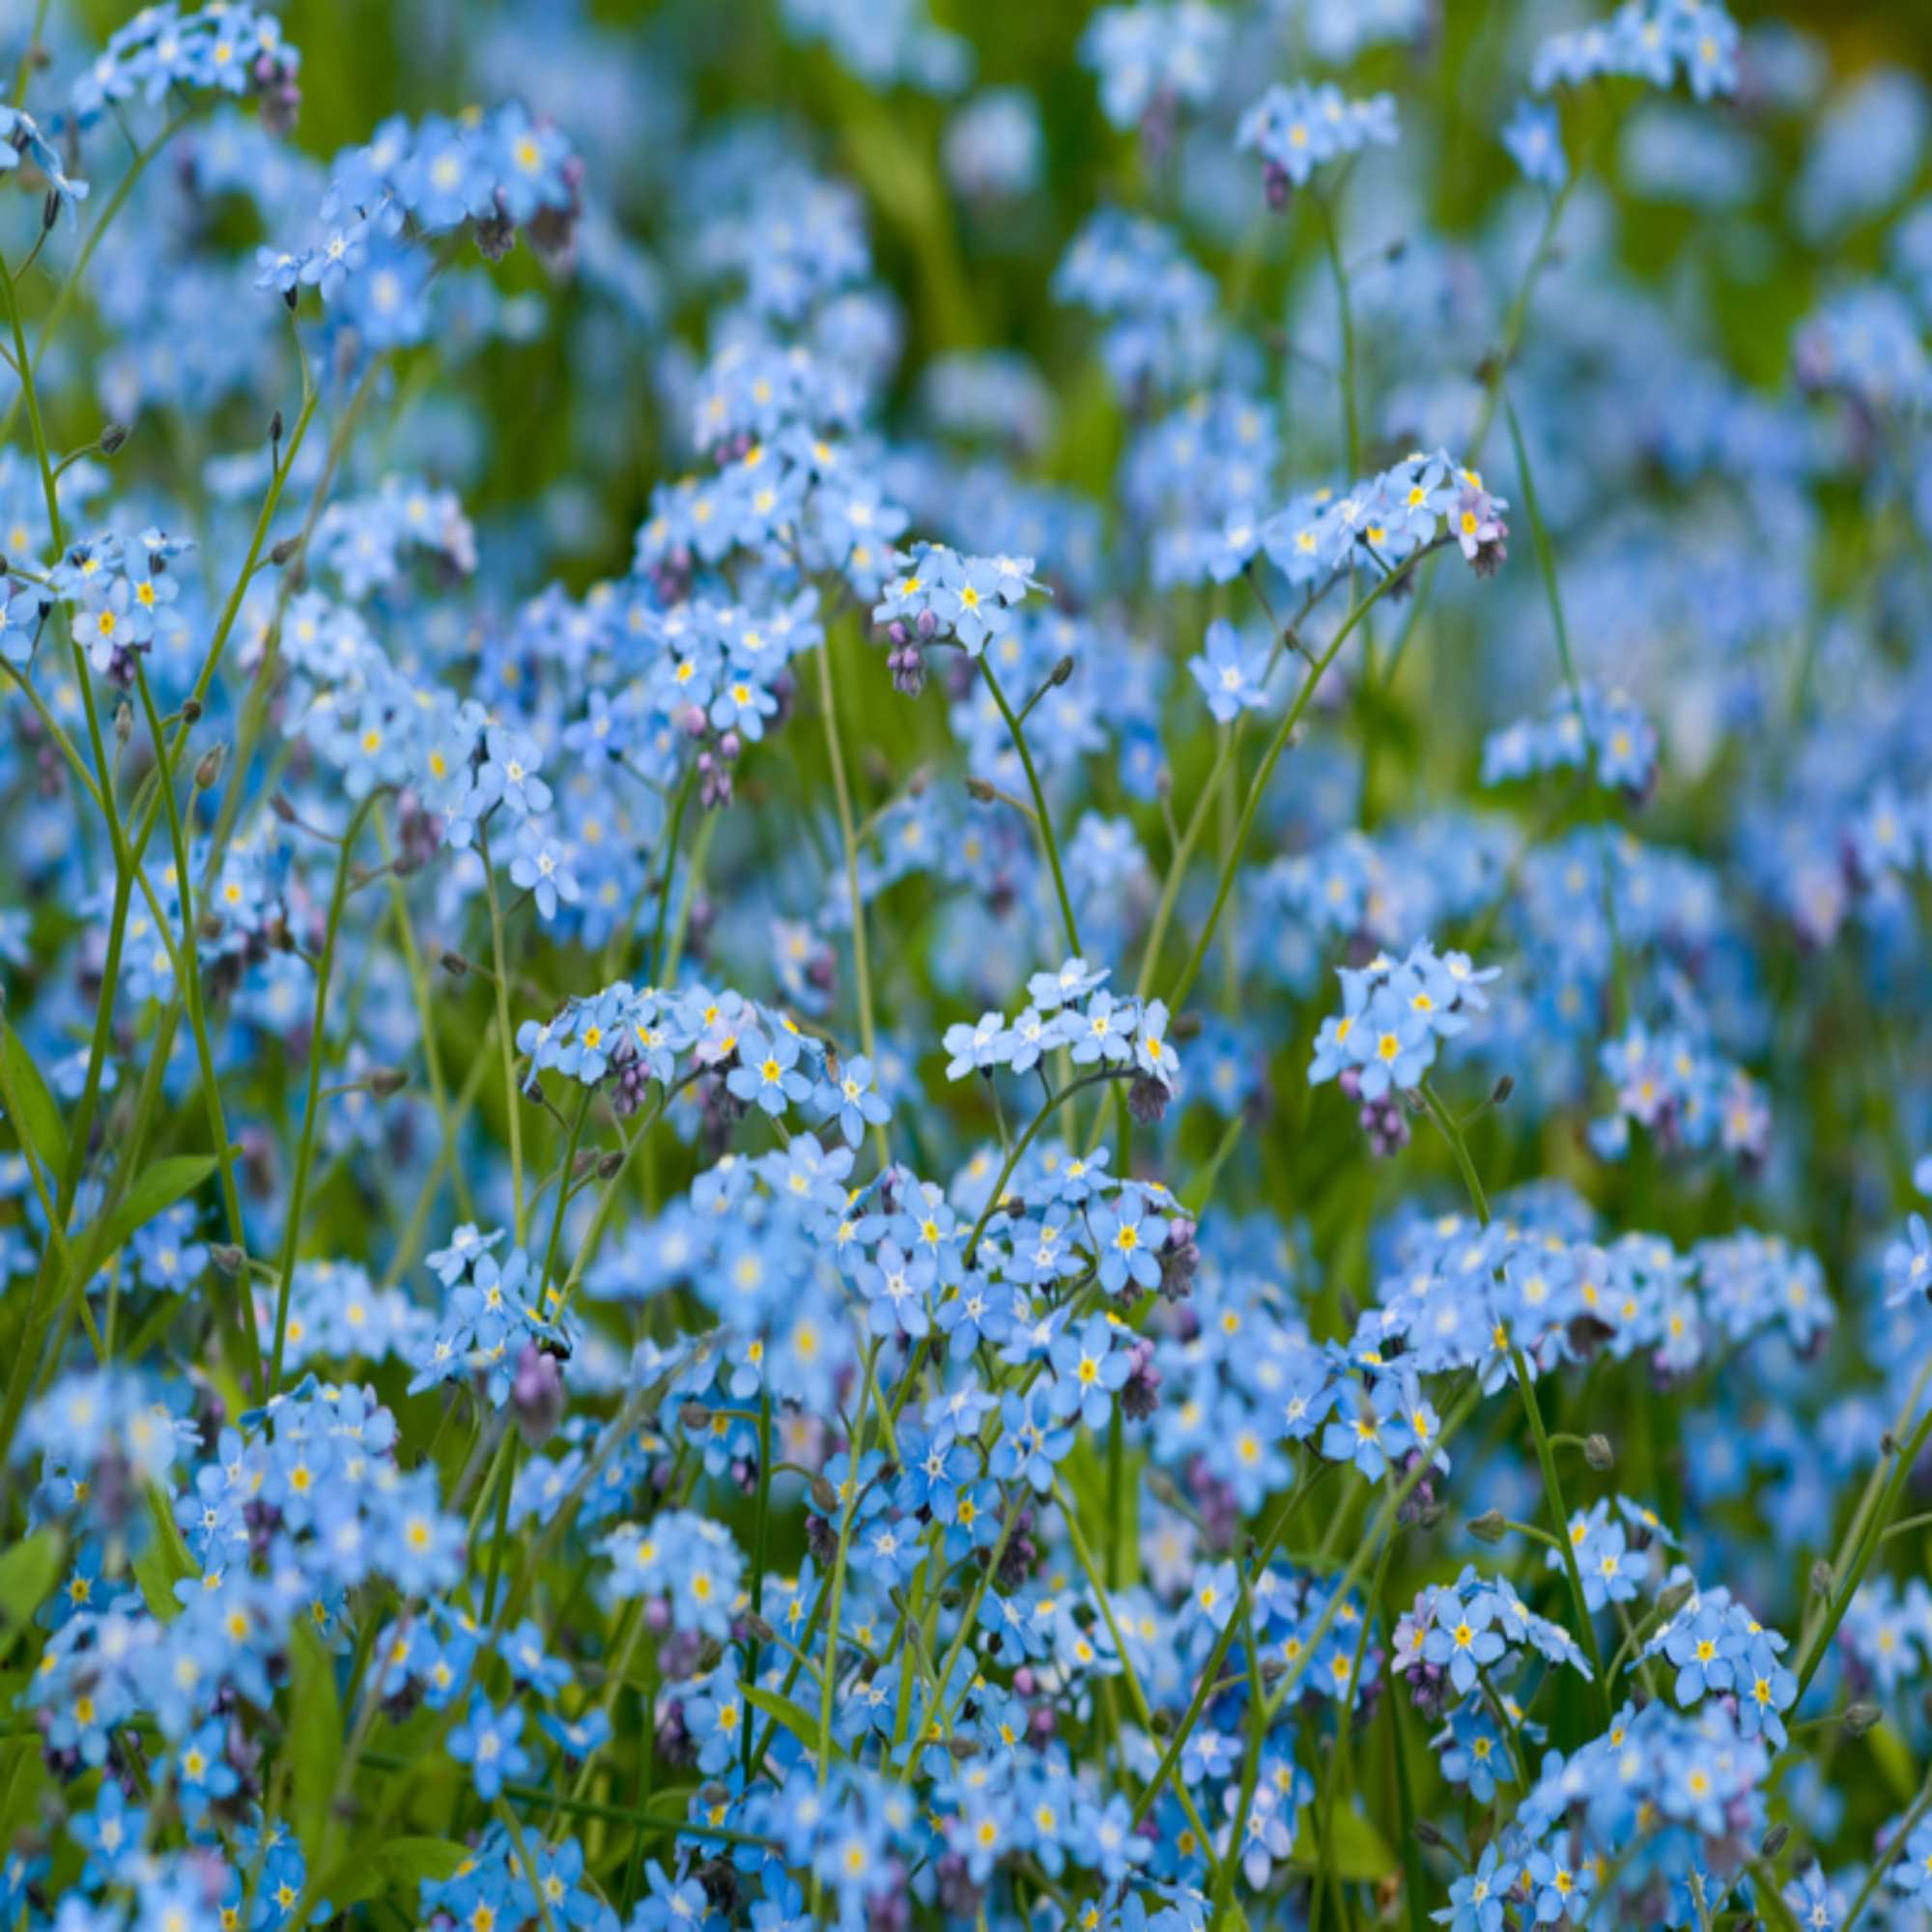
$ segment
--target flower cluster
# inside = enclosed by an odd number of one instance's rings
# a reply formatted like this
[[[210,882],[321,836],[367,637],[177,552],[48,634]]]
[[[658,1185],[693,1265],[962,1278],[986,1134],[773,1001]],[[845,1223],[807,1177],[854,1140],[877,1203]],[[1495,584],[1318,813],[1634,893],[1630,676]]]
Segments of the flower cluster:
[[[1311,1085],[1337,1079],[1350,1096],[1374,1104],[1392,1093],[1412,1093],[1420,1088],[1436,1056],[1438,1042],[1460,1037],[1470,1029],[1471,1015],[1488,1010],[1486,988],[1499,976],[1500,968],[1477,969],[1466,955],[1452,950],[1439,957],[1429,941],[1417,941],[1401,961],[1382,953],[1360,969],[1339,968],[1344,1009],[1322,1021],[1307,1075]]]
[[[1284,207],[1292,190],[1304,186],[1321,164],[1356,154],[1373,145],[1393,146],[1399,139],[1394,96],[1384,93],[1360,101],[1350,101],[1335,85],[1277,84],[1270,87],[1244,114],[1236,131],[1236,148],[1260,156],[1264,168],[1264,186],[1271,207]]]
[[[1636,701],[1619,691],[1601,692],[1593,688],[1556,698],[1543,718],[1516,721],[1484,741],[1481,782],[1496,784],[1553,770],[1586,768],[1597,782],[1641,801],[1652,790],[1657,777],[1658,733]]]

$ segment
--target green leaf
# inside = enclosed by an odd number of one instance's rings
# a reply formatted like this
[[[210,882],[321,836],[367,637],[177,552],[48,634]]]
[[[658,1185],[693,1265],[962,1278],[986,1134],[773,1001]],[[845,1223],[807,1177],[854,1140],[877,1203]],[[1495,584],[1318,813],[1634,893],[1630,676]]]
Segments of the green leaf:
[[[291,1715],[284,1748],[293,1776],[292,1821],[310,1860],[321,1860],[330,1823],[330,1810],[343,1751],[343,1718],[333,1660],[315,1632],[304,1624],[297,1627],[291,1650]]]
[[[90,1229],[83,1237],[79,1249],[83,1272],[88,1277],[132,1235],[210,1177],[220,1164],[214,1155],[185,1155],[167,1157],[148,1165],[112,1214]]]
[[[1327,1867],[1346,1882],[1362,1882],[1382,1880],[1397,1869],[1397,1857],[1372,1823],[1353,1810],[1338,1804],[1330,1820],[1327,1850]],[[1298,1819],[1296,1833],[1296,1861],[1301,1862],[1304,1851],[1312,1868],[1315,1841],[1314,1820],[1305,1808]]]
[[[444,1839],[408,1835],[384,1840],[365,1857],[353,1861],[349,1878],[329,1881],[329,1898],[338,1909],[378,1899],[391,1893],[407,1893],[412,1908],[409,1916],[412,1920],[419,1901],[418,1888],[425,1882],[441,1883],[454,1876],[470,1854],[467,1846]],[[628,1858],[630,1847],[625,1841],[621,1849]]]
[[[0,1628],[16,1630],[26,1627],[53,1588],[61,1573],[65,1552],[65,1541],[58,1528],[46,1527],[21,1541],[0,1557]]]
[[[470,1855],[469,1848],[462,1843],[428,1837],[401,1837],[387,1840],[377,1855],[377,1861],[393,1879],[406,1883],[426,1880],[440,1883],[452,1877]]]
[[[38,1737],[31,1736],[0,1742],[0,1842],[12,1844],[17,1832],[40,1815],[43,1791],[49,1780]]]
[[[1248,1922],[1241,1907],[1231,1903],[1216,1921],[1215,1932],[1248,1932]]]
[[[790,1699],[755,1687],[747,1686],[744,1693],[749,1703],[791,1733],[816,1757],[820,1748],[820,1727],[818,1719]],[[832,1756],[841,1760],[847,1755],[835,1741],[831,1744]]]
[[[60,1111],[52,1094],[11,1025],[0,1018],[0,1094],[6,1094],[14,1131],[23,1146],[30,1146],[43,1169],[56,1176],[63,1172],[67,1157],[67,1138]]]
[[[1896,1728],[1888,1720],[1878,1724],[1865,1734],[1865,1741],[1900,1805],[1909,1804],[1918,1788],[1918,1780],[1910,1749]]]
[[[130,1567],[149,1609],[158,1621],[168,1622],[179,1614],[182,1606],[173,1587],[179,1581],[201,1574],[185,1546],[167,1498],[152,1482],[146,1493],[155,1532]]]

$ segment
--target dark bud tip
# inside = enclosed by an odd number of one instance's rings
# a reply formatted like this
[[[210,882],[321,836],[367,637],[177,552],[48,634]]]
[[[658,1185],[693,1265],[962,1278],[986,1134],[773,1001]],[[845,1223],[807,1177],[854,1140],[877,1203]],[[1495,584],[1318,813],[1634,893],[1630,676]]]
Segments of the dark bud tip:
[[[1854,1702],[1845,1709],[1842,1721],[1845,1734],[1852,1738],[1859,1738],[1873,1729],[1882,1719],[1884,1714],[1882,1708],[1874,1702]]]
[[[1070,678],[1075,668],[1075,659],[1070,653],[1064,656],[1056,663],[1050,675],[1049,682],[1055,686],[1065,685]]]
[[[270,550],[270,563],[277,568],[285,567],[299,551],[300,541],[298,537],[291,537],[280,540]]]
[[[439,962],[442,970],[456,978],[464,977],[469,969],[468,960],[459,952],[451,949],[445,949],[440,956]]]
[[[194,775],[194,781],[198,790],[205,791],[212,790],[219,781],[225,757],[226,744],[216,744],[209,749],[197,763]]]
[[[1583,1454],[1589,1466],[1600,1471],[1608,1471],[1615,1466],[1615,1453],[1612,1445],[1606,1435],[1597,1433],[1586,1436],[1583,1443]]]
[[[1508,1533],[1506,1520],[1499,1510],[1492,1509],[1470,1520],[1467,1525],[1470,1533],[1486,1544],[1499,1544]]]
[[[379,1098],[386,1098],[402,1091],[408,1085],[408,1076],[403,1070],[395,1068],[384,1068],[370,1074],[368,1078],[369,1089]]]
[[[231,1244],[219,1243],[211,1245],[209,1252],[213,1265],[224,1275],[232,1276],[240,1274],[246,1264],[246,1258],[242,1248]]]
[[[126,425],[115,423],[107,426],[103,429],[99,440],[99,448],[101,455],[110,458],[118,454],[128,441],[131,430]]]

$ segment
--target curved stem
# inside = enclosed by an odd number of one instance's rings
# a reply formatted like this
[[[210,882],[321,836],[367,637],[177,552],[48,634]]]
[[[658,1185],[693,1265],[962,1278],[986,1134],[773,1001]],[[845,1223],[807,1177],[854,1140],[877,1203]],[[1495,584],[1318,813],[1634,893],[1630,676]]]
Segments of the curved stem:
[[[288,1312],[299,1240],[303,1203],[312,1164],[320,1103],[319,1093],[326,1043],[327,1004],[333,958],[347,896],[351,858],[357,834],[382,792],[372,791],[357,808],[347,828],[338,859],[324,942],[316,969],[316,993],[312,1014],[306,1100],[283,1234],[276,1318],[270,1378],[270,1395],[279,1392],[284,1357]]]
[[[1312,666],[1299,693],[1280,723],[1249,788],[1229,852],[1222,866],[1212,905],[1191,954],[1167,1003],[1178,1012],[1201,969],[1228,898],[1259,807],[1275,766],[1325,673],[1355,628],[1378,602],[1437,546],[1433,545],[1406,558],[1352,606],[1324,653]]]
[[[1065,879],[1054,828],[1045,798],[1020,722],[1015,716],[994,673],[989,656],[982,655],[979,661],[985,682],[1001,713],[1021,762],[1035,807],[1036,821],[1050,868],[1069,950],[1077,956],[1082,951],[1076,923]]]
[[[194,1043],[208,1121],[217,1161],[220,1190],[230,1241],[246,1256],[246,1236],[233,1157],[209,1029],[201,979],[188,846],[172,779],[162,776],[161,791],[168,821],[181,907],[182,936],[178,956],[178,979]],[[238,1276],[238,1293],[242,1311],[242,1328],[249,1346],[251,1374],[258,1401],[267,1397],[253,1290],[244,1267]],[[165,734],[140,655],[135,656],[136,682],[158,766],[166,754]]]
[[[491,929],[499,1053],[501,1057],[512,1176],[514,1226],[513,1241],[520,1248],[524,1240],[526,1206],[521,1122],[521,1097],[515,1072],[516,1045],[510,1019],[504,922],[494,873],[486,821],[478,827],[479,853],[484,870]]]
[[[1076,1509],[1057,1481],[1053,1489],[1077,1560],[1092,1589],[1116,1649],[1124,1682],[1142,1726],[1149,1736],[1154,1735],[1154,1724],[1151,1706],[1140,1684],[1106,1588],[1079,1524]],[[1226,1876],[1214,1853],[1211,1839],[1184,1785],[1176,1787],[1176,1793],[1185,1816],[1201,1840],[1203,1856],[1220,1892]]]
[[[970,1267],[980,1236],[1004,1196],[1006,1186],[1022,1155],[1048,1118],[1062,1103],[1079,1091],[1107,1082],[1131,1078],[1131,1068],[1110,1067],[1075,1079],[1048,1096],[1033,1119],[1012,1145],[985,1204],[972,1229],[962,1251]]]
[[[849,904],[860,1038],[867,1059],[876,1066],[877,1057],[865,909],[860,888],[858,841],[838,721],[832,662],[833,635],[829,625],[818,646],[818,683],[821,714],[840,832]],[[889,1163],[889,1149],[883,1123],[873,1123],[872,1136],[881,1168]]]

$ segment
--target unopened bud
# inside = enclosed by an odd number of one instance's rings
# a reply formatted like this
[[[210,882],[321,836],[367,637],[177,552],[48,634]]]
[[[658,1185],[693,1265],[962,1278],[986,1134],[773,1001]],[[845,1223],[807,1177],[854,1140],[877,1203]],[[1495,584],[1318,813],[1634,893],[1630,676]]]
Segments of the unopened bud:
[[[216,744],[205,753],[197,764],[194,775],[194,781],[197,789],[204,791],[212,790],[219,781],[225,757],[226,744]]]
[[[204,706],[199,698],[189,696],[184,700],[180,708],[180,718],[185,724],[191,725],[199,721],[203,714]]]
[[[240,1274],[246,1265],[245,1252],[239,1246],[223,1243],[211,1244],[209,1251],[211,1260],[215,1267],[225,1275],[232,1276]]]
[[[1810,1587],[1815,1594],[1829,1599],[1833,1588],[1833,1573],[1830,1563],[1820,1558],[1813,1566],[1810,1573]]]
[[[1500,1544],[1508,1533],[1506,1520],[1500,1511],[1492,1508],[1470,1520],[1467,1524],[1468,1531],[1479,1540],[1489,1544]]]
[[[966,791],[977,803],[989,804],[994,801],[996,795],[994,786],[984,780],[974,777],[967,777],[964,781]]]
[[[1440,1831],[1426,1818],[1417,1817],[1413,1825],[1413,1833],[1417,1840],[1427,1848],[1439,1849],[1447,1847],[1448,1841]]]
[[[271,415],[269,433],[272,443],[280,443],[284,431],[284,418],[281,411],[277,408]]]
[[[271,548],[269,554],[269,560],[273,567],[280,568],[286,566],[299,552],[300,540],[298,536],[278,540]]]
[[[579,1151],[573,1163],[572,1174],[572,1180],[581,1180],[596,1166],[600,1157],[594,1149],[585,1149]]]
[[[768,1643],[775,1640],[777,1634],[773,1626],[755,1611],[748,1611],[740,1620],[748,1636],[753,1640],[761,1643]]]
[[[60,202],[57,191],[49,190],[43,201],[43,228],[46,231],[52,230],[58,219]]]
[[[682,1406],[679,1412],[681,1421],[686,1429],[695,1431],[703,1430],[709,1427],[711,1419],[711,1411],[699,1403],[689,1403]]]
[[[110,458],[116,455],[128,441],[130,432],[127,425],[112,423],[103,428],[99,440],[99,448],[101,455]]]
[[[371,1073],[367,1081],[369,1089],[378,1098],[386,1098],[402,1091],[408,1085],[408,1076],[403,1070],[394,1068],[384,1068]]]
[[[814,1505],[822,1514],[831,1515],[838,1508],[838,1494],[833,1485],[822,1475],[813,1475],[810,1487],[810,1492]]]
[[[219,940],[223,935],[223,928],[219,917],[211,913],[202,913],[196,921],[197,930],[202,938],[212,941]]]
[[[967,1760],[979,1754],[980,1747],[978,1740],[970,1735],[960,1734],[949,1740],[948,1748],[952,1756],[957,1761]]]
[[[598,1163],[597,1170],[598,1179],[607,1182],[614,1179],[624,1164],[625,1155],[621,1151],[612,1150],[603,1155]]]
[[[281,792],[271,794],[269,806],[276,817],[285,823],[294,823],[298,815],[291,801]]]
[[[1075,658],[1069,653],[1062,657],[1054,666],[1048,681],[1051,686],[1063,686],[1069,680],[1075,668]]]
[[[125,746],[131,736],[133,721],[131,706],[125,698],[117,708],[114,720],[114,731],[118,744]]]
[[[1775,1861],[1782,1851],[1792,1835],[1792,1827],[1787,1823],[1780,1822],[1771,1827],[1765,1833],[1760,1843],[1759,1856],[1767,1861]]]
[[[1507,1103],[1513,1094],[1515,1084],[1513,1075],[1505,1073],[1498,1077],[1492,1088],[1491,1101],[1493,1106],[1501,1106]]]
[[[1615,1466],[1615,1455],[1613,1447],[1606,1435],[1600,1433],[1593,1433],[1585,1437],[1582,1445],[1584,1458],[1591,1468],[1601,1471],[1608,1471]]]
[[[1882,1708],[1876,1703],[1862,1701],[1850,1704],[1844,1711],[1842,1723],[1845,1734],[1852,1738],[1861,1737],[1881,1721],[1884,1714]]]
[[[440,953],[439,963],[442,970],[456,978],[463,978],[469,969],[468,960],[459,952],[452,949],[446,949]]]

